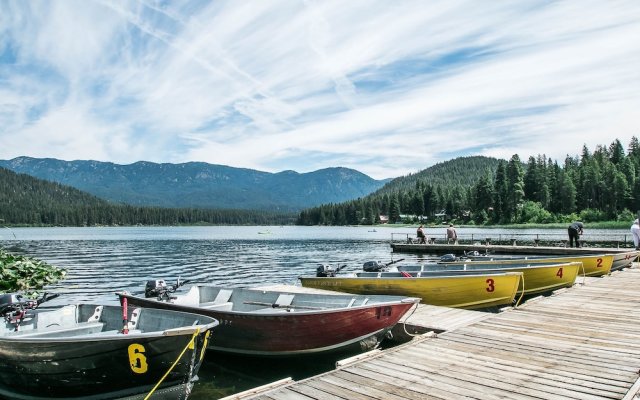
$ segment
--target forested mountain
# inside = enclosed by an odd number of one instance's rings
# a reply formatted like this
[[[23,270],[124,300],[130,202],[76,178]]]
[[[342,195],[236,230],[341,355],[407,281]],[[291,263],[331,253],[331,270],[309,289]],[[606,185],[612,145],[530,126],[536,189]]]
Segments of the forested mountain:
[[[325,205],[302,211],[298,219],[299,224],[372,224],[380,222],[380,215],[388,216],[390,222],[423,220],[438,221],[444,219],[478,224],[563,222],[578,219],[588,222],[606,220],[633,220],[635,214],[640,208],[640,142],[633,136],[626,153],[620,141],[616,140],[608,146],[600,144],[592,154],[585,145],[580,156],[567,156],[562,165],[544,155],[529,158],[524,164],[518,155],[513,155],[509,161],[480,158],[455,159],[427,169],[415,175],[395,179],[380,190],[364,198],[339,204]]]
[[[319,204],[340,202],[364,196],[383,186],[388,180],[375,180],[357,171],[345,168],[330,168],[302,174],[292,171],[274,173],[196,162],[177,164],[159,164],[148,162],[141,162],[125,165],[94,161],[66,161],[54,159],[39,159],[27,157],[20,157],[10,160],[0,160],[0,166],[21,173],[71,186],[110,201],[140,206],[240,209],[295,211]]]
[[[182,208],[141,207],[111,203],[71,187],[35,178],[25,174],[19,174],[0,167],[0,222],[4,225],[34,225],[77,226],[106,225],[167,225],[204,223],[209,224],[240,224],[263,225],[292,223],[296,216],[289,213],[225,209],[227,210]]]
[[[371,195],[378,195],[402,191],[412,190],[418,182],[431,184],[435,186],[454,187],[456,186],[467,187],[474,184],[482,177],[488,173],[492,175],[496,170],[500,160],[493,158],[481,156],[471,156],[467,157],[461,157],[436,164],[417,173],[394,179],[377,191]]]

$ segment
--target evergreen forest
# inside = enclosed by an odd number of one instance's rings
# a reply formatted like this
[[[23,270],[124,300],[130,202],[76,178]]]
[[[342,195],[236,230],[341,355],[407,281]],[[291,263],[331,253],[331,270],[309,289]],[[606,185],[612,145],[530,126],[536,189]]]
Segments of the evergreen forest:
[[[525,162],[516,154],[507,161],[481,157],[465,157],[439,164],[418,173],[394,180],[378,191],[362,198],[338,204],[328,204],[301,211],[297,223],[303,225],[343,225],[362,224],[427,222],[432,223],[448,222],[480,225],[566,222],[580,219],[585,222],[608,221],[632,221],[640,206],[640,142],[633,136],[626,150],[618,139],[609,145],[598,145],[593,153],[584,145],[580,155],[566,157],[562,163],[542,155],[531,157]]]
[[[275,225],[292,224],[295,220],[295,214],[278,212],[226,209],[172,208],[135,206],[111,203],[71,187],[35,178],[25,174],[18,174],[0,167],[0,225],[51,226],[140,225],[187,225],[204,224],[227,225]]]

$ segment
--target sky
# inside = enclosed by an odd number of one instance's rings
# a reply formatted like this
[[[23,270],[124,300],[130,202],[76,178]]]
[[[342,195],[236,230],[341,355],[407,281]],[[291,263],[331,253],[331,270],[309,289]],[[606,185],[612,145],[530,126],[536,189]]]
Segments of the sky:
[[[303,173],[331,167],[350,167],[377,179],[402,176],[457,157],[480,155],[508,159],[517,153],[523,161],[541,154],[562,162],[567,155],[577,156],[585,145],[591,150],[619,139],[626,149],[632,136],[640,137],[640,1],[587,0],[573,1],[437,1],[342,1],[253,0],[249,1],[58,0],[0,0],[0,160],[23,156],[69,160],[94,160],[128,164],[141,160],[162,163],[198,161],[273,172],[292,170]]]

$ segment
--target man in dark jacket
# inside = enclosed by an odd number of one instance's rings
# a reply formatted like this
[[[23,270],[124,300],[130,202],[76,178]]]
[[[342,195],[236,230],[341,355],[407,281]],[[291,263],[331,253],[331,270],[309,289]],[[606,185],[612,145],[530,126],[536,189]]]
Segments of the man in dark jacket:
[[[574,222],[569,226],[568,231],[570,247],[574,247],[573,245],[575,240],[575,247],[578,248],[580,247],[579,238],[581,234],[583,234],[584,225],[580,222]]]

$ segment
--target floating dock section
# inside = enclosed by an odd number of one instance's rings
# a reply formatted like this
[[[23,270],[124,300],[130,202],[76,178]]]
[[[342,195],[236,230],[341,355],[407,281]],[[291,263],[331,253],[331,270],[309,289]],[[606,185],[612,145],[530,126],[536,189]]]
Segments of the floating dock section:
[[[464,317],[458,315],[459,324],[451,324],[445,332],[420,335],[406,344],[382,351],[376,351],[340,365],[336,370],[297,382],[284,381],[281,387],[235,395],[229,398],[251,398],[268,400],[317,399],[390,399],[574,399],[579,400],[620,399],[627,400],[636,399],[640,388],[640,269],[636,266],[615,272],[609,276],[588,279],[586,284],[560,290],[549,296],[532,299],[517,308],[481,317],[475,312]]]

